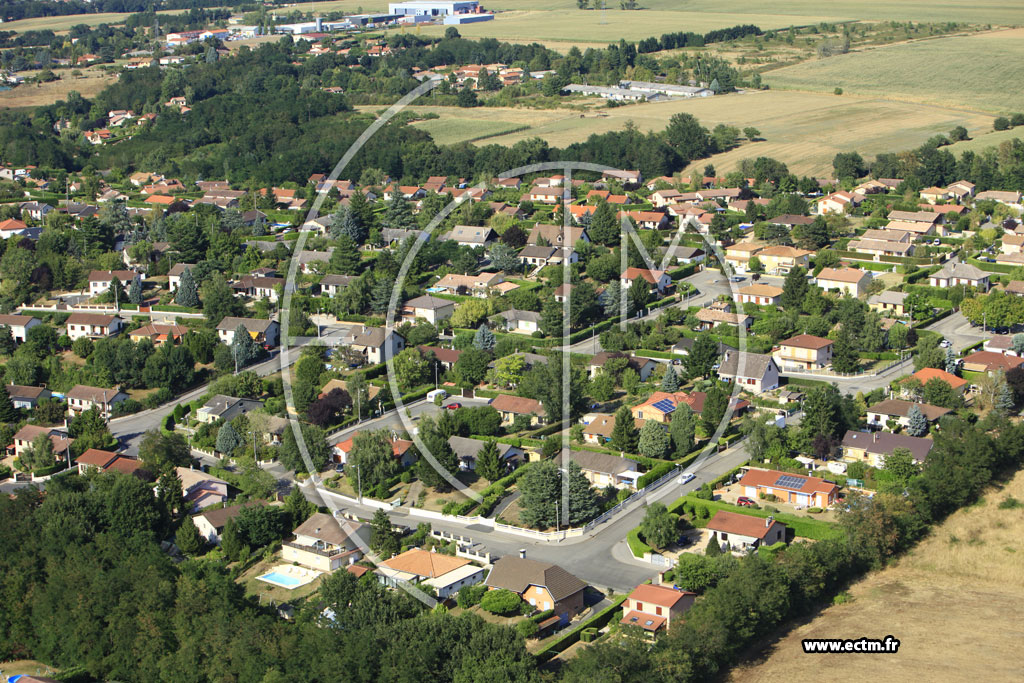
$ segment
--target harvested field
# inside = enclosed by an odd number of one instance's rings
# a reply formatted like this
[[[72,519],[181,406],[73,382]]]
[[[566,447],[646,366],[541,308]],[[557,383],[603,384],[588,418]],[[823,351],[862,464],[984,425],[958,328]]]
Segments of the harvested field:
[[[69,70],[53,72],[60,76],[60,80],[37,84],[25,84],[0,93],[0,108],[32,107],[52,104],[58,100],[65,99],[70,91],[76,91],[86,98],[93,97],[109,84],[117,80],[117,74],[109,74],[99,70],[84,70],[81,78],[72,77]],[[27,77],[37,72],[19,72]]]
[[[1024,59],[1024,28],[965,36],[953,36],[878,47],[811,61],[766,72],[763,80],[773,88],[831,92],[838,86],[847,94],[881,97],[886,99],[967,108],[997,115],[1024,110],[1024,94],[1017,88],[1008,88],[1007,84],[1019,80],[1021,63]],[[936,66],[942,64],[959,64],[964,66],[937,77]]]
[[[1024,507],[1000,509],[999,504],[1010,496],[1024,501],[1024,471],[999,491],[991,491],[983,503],[956,513],[896,565],[870,575],[850,588],[852,602],[830,607],[808,623],[798,626],[770,647],[760,661],[737,668],[729,680],[747,683],[772,683],[816,676],[823,671],[842,671],[842,680],[881,680],[962,681],[969,672],[981,672],[986,681],[1020,681],[1024,671],[1015,653],[1024,635],[1024,565],[1019,538],[1024,531]],[[897,654],[803,654],[800,641],[805,638],[883,638],[889,634],[902,641]]]

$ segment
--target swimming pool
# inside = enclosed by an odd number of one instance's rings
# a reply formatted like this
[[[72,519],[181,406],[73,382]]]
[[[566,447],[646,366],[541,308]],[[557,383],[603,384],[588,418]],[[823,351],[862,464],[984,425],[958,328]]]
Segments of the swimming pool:
[[[257,579],[276,586],[291,590],[309,583],[318,577],[321,572],[303,567],[284,565],[278,565],[269,572],[263,575],[257,577]]]

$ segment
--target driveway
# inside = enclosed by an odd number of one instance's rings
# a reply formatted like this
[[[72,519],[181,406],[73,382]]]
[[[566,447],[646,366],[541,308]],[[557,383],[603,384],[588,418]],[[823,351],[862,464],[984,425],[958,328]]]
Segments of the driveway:
[[[952,343],[954,350],[958,352],[966,347],[981,341],[991,338],[993,334],[990,330],[986,332],[982,327],[975,326],[968,322],[961,312],[957,311],[945,318],[922,328],[929,331],[937,332]]]

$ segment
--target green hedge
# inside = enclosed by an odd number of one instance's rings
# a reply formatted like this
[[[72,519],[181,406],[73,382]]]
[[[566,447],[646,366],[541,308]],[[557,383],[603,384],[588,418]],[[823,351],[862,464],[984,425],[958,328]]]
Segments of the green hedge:
[[[899,359],[899,354],[892,352],[860,352],[859,356],[864,359],[877,360],[895,360]]]
[[[618,597],[606,608],[550,644],[547,649],[537,655],[538,662],[542,663],[547,661],[579,640],[583,630],[589,628],[599,629],[607,624],[621,609],[622,604],[628,597],[624,595]]]
[[[1008,274],[1013,272],[1013,270],[1019,266],[991,263],[979,260],[975,258],[968,258],[967,262],[987,272],[1004,273]]]
[[[634,351],[634,355],[644,357],[666,359],[681,359],[686,357],[680,354],[675,354],[667,352],[647,349],[638,349]]]
[[[923,279],[925,279],[935,272],[941,269],[941,266],[936,266],[934,267],[921,270],[906,276],[906,283],[910,284],[918,282]]]
[[[669,508],[672,512],[679,513],[687,503],[697,507],[703,506],[713,516],[714,512],[721,510],[762,518],[772,516],[777,520],[783,523],[793,531],[796,536],[818,540],[837,538],[842,535],[842,530],[836,525],[816,519],[801,517],[784,513],[771,513],[763,509],[755,509],[737,506],[719,501],[710,501],[697,498],[691,494],[675,500]]]
[[[637,488],[641,489],[664,476],[671,471],[677,466],[675,462],[664,462],[659,464],[639,478],[637,482]]]
[[[640,531],[639,527],[631,530],[627,535],[627,543],[632,553],[635,558],[643,558],[645,554],[653,551],[652,547],[650,546],[639,537]]]
[[[700,264],[692,263],[674,270],[668,272],[669,277],[674,281],[682,279],[696,273]]]
[[[166,312],[191,313],[201,313],[201,310],[195,308],[169,304],[163,305],[158,304],[151,307],[151,311]]]

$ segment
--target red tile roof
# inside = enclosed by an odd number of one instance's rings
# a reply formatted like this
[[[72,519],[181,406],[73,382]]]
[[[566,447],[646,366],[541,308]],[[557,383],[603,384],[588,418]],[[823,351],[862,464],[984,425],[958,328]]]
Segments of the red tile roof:
[[[752,538],[763,539],[776,525],[783,526],[780,522],[763,518],[721,510],[718,510],[707,525],[708,529]]]

